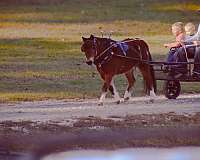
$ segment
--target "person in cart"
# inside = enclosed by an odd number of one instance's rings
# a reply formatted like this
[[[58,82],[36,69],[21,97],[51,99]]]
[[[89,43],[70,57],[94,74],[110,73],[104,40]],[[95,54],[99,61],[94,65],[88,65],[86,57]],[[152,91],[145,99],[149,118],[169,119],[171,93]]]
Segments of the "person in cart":
[[[176,62],[177,58],[177,52],[179,48],[183,45],[183,41],[184,42],[186,37],[185,36],[184,26],[182,22],[177,22],[173,24],[172,25],[172,33],[175,37],[175,42],[168,43],[164,44],[164,47],[170,48],[169,52],[167,56],[167,65],[165,67],[166,71],[170,73],[169,74],[173,76],[180,72],[183,72],[179,70],[184,67],[181,66],[180,68],[180,65],[175,65],[174,63]]]
[[[169,48],[170,48],[170,50],[167,56],[167,61],[168,63],[173,62],[175,62],[175,53],[176,53],[178,48],[181,47],[183,41],[185,41],[185,36],[183,24],[182,22],[177,22],[173,24],[172,25],[172,33],[175,37],[175,42],[167,43],[164,44],[164,47]]]
[[[200,23],[198,29],[196,33],[197,34],[193,34],[193,33],[195,30],[195,25],[191,23],[187,23],[189,24],[186,24],[185,29],[187,35],[185,41],[183,41],[183,46],[177,49],[177,50],[174,56],[175,56],[174,59],[176,59],[177,62],[188,62],[188,59],[193,58],[194,58],[194,66],[193,73],[193,77],[196,78],[200,79],[200,65],[197,63],[200,63]],[[186,71],[187,70],[186,66],[182,65],[183,68],[184,66]]]

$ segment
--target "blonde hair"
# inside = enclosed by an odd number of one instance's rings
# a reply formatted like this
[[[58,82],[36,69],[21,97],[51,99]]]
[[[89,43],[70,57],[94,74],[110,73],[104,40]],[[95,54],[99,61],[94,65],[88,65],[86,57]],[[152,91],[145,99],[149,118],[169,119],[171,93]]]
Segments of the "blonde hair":
[[[173,24],[172,23],[172,28],[182,33],[183,31],[184,33],[184,24],[181,22],[177,22]]]
[[[185,28],[185,30],[186,34],[191,35],[195,34],[196,30],[195,32],[196,29],[194,24],[190,22],[186,24],[184,28]]]

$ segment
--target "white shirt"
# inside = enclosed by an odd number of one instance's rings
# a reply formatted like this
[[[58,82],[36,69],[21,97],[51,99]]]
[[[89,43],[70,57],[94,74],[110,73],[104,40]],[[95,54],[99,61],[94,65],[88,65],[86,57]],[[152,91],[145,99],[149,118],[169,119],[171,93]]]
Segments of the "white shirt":
[[[193,36],[185,40],[186,43],[189,42],[187,43],[195,41],[200,41],[200,24],[199,24],[197,33]]]

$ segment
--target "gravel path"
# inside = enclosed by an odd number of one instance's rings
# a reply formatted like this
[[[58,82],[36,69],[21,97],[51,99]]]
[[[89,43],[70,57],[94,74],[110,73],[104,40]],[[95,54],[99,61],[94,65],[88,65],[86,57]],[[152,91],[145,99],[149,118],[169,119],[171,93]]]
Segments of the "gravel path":
[[[0,104],[0,116],[1,121],[9,120],[16,121],[26,120],[35,121],[39,121],[43,122],[48,121],[57,121],[62,122],[60,121],[72,120],[81,117],[95,116],[105,118],[115,116],[120,116],[142,114],[158,114],[163,113],[174,112],[177,114],[192,114],[200,112],[200,94],[196,95],[193,94],[189,95],[184,95],[180,96],[177,100],[169,100],[162,96],[158,96],[152,104],[149,100],[149,97],[136,97],[127,102],[119,104],[120,105],[116,104],[109,98],[103,106],[98,106],[96,99],[90,100],[80,100],[76,101],[64,100],[53,100],[34,102],[24,102],[13,104]]]

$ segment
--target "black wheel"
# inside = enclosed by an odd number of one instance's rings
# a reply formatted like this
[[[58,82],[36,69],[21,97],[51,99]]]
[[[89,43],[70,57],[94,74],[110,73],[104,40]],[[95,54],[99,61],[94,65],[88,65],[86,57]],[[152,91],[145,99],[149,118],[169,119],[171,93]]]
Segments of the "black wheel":
[[[169,81],[165,81],[164,85],[164,89],[165,95],[168,99],[176,99],[179,95],[181,90],[181,86],[179,81],[171,80],[167,80]]]

